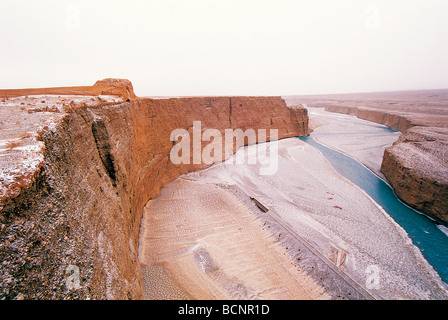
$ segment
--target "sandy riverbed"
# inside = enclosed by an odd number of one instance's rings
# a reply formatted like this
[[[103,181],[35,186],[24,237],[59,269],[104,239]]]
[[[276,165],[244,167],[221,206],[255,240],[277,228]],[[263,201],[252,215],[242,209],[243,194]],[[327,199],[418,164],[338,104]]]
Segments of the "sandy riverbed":
[[[177,180],[165,188],[157,199],[148,203],[145,209],[140,244],[140,258],[143,265],[143,272],[146,283],[145,292],[148,299],[192,298],[197,299],[310,299],[327,298],[322,289],[293,265],[285,249],[280,246],[263,227],[243,202],[230,192],[214,184],[210,184],[202,180],[193,181],[185,177]]]
[[[401,133],[397,131],[393,132],[386,126],[357,118],[353,116],[328,112],[321,108],[308,108],[310,119],[310,128],[313,130],[312,135],[317,141],[331,148],[342,152],[358,160],[379,176],[384,180],[384,176],[381,171],[381,166],[384,150],[398,140]]]
[[[273,142],[279,149],[272,154],[278,159],[278,169],[273,175],[260,175],[261,162],[249,165],[248,157],[252,157],[257,146],[251,146],[239,149],[235,156],[224,163],[215,165],[206,170],[183,176],[163,189],[160,196],[147,204],[143,215],[139,257],[144,271],[146,296],[151,299],[191,298],[196,299],[329,299],[350,298],[425,299],[447,298],[446,292],[437,276],[401,228],[361,190],[336,172],[318,150],[295,138]],[[253,196],[270,210],[264,214],[250,201]],[[244,164],[228,164],[238,157],[246,160]],[[376,148],[363,148],[366,155]],[[310,117],[324,124],[323,118]],[[378,147],[378,137],[374,143]],[[337,139],[331,137],[333,144]]]

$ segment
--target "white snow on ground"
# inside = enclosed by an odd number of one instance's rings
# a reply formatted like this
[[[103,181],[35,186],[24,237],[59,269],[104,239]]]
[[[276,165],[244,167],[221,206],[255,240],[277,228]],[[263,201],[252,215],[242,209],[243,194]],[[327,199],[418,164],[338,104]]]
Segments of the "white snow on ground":
[[[437,227],[446,235],[448,236],[448,228],[446,226],[442,225],[438,225]]]
[[[15,195],[19,193],[21,188],[31,182],[34,175],[44,160],[43,151],[44,143],[37,140],[40,131],[44,129],[54,131],[59,120],[69,108],[83,105],[88,106],[94,106],[100,103],[118,103],[123,102],[122,98],[110,95],[90,96],[68,95],[31,95],[19,97],[0,99],[0,199],[8,195]]]
[[[429,299],[431,290],[445,290],[438,287],[438,277],[423,257],[420,252],[412,243],[404,230],[381,210],[365,193],[334,170],[320,152],[298,139],[292,138],[278,141],[278,171],[270,176],[260,176],[259,171],[260,163],[255,165],[245,164],[229,164],[232,158],[225,163],[215,165],[206,170],[190,174],[190,176],[208,183],[226,183],[239,186],[249,196],[255,197],[272,212],[276,214],[301,236],[309,241],[325,256],[330,257],[333,252],[343,252],[347,254],[343,270],[362,285],[366,285],[369,268],[378,268],[380,275],[379,289],[374,291],[379,297],[394,299]],[[235,157],[241,157],[245,149],[255,149],[255,145],[237,150]]]

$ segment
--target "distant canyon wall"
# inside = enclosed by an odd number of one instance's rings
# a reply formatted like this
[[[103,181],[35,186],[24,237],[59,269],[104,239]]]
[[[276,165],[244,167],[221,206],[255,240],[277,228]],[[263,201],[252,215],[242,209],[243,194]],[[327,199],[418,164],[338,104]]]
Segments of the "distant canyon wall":
[[[404,108],[395,111],[393,106],[389,106],[389,110],[380,110],[372,108],[337,105],[328,105],[324,108],[328,111],[353,115],[363,119],[386,125],[403,133],[397,142],[385,150],[381,170],[393,188],[398,197],[410,206],[443,222],[448,224],[448,119],[445,115],[432,114],[429,106],[427,114],[412,114],[412,108]]]
[[[378,123],[383,124],[395,130],[399,131],[404,132],[412,126],[412,121],[404,116],[381,110],[374,110],[366,108],[355,107],[341,106],[329,106],[325,107],[325,111],[347,114],[357,116],[358,118]]]
[[[10,299],[21,295],[27,298],[59,299],[63,298],[92,299],[143,299],[143,283],[138,258],[138,236],[143,207],[149,199],[156,197],[162,187],[185,173],[205,168],[207,163],[174,165],[170,160],[170,150],[176,142],[169,138],[174,129],[182,128],[191,133],[193,121],[201,121],[202,130],[209,128],[218,129],[224,137],[224,130],[229,128],[250,129],[278,129],[278,139],[308,135],[308,117],[306,108],[288,108],[281,97],[201,97],[160,99],[136,98],[128,81],[107,80],[108,89],[78,87],[77,94],[115,94],[127,100],[119,103],[74,107],[64,114],[55,129],[42,130],[39,137],[44,143],[44,160],[35,175],[35,180],[17,195],[0,203],[1,225],[0,235],[12,240],[0,248],[0,256],[6,263],[2,275],[10,280],[1,288],[0,296]],[[79,286],[70,288],[67,284],[74,273],[79,272]],[[57,88],[57,95],[74,94],[72,89]],[[31,90],[19,94],[54,94],[54,90],[38,92]],[[1,94],[11,96],[19,93],[2,90]],[[234,151],[240,146],[235,144]]]

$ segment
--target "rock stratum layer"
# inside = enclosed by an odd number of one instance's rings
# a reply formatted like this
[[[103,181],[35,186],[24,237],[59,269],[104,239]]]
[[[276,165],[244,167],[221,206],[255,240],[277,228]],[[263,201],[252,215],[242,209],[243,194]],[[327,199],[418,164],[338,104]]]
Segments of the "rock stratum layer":
[[[126,99],[137,97],[134,93],[132,84],[129,80],[123,79],[115,79],[109,78],[107,79],[99,80],[92,86],[61,87],[45,88],[10,89],[0,90],[0,98],[8,98],[33,95],[78,95],[87,96],[110,95],[114,95],[122,97]]]
[[[393,188],[397,196],[412,207],[444,223],[448,223],[448,90],[429,90],[425,91],[386,93],[357,94],[297,97],[284,98],[289,103],[307,103],[311,106],[318,107],[323,107],[328,111],[353,115],[363,119],[383,124],[402,132],[400,139],[391,146],[385,150],[381,170]]]
[[[428,214],[444,222],[448,222],[448,128],[426,127],[412,127],[403,134],[397,142],[385,151],[381,168],[382,171],[392,185],[398,197],[420,211]]]
[[[12,90],[1,90],[3,118],[10,122],[0,123],[2,164],[0,208],[0,297],[10,299],[61,299],[65,298],[96,299],[140,299],[144,297],[142,275],[137,257],[139,229],[143,206],[152,198],[156,197],[163,186],[185,173],[207,167],[206,163],[174,165],[170,160],[170,151],[174,143],[169,137],[174,129],[186,129],[191,135],[194,121],[201,121],[202,132],[208,128],[218,129],[224,136],[224,129],[278,129],[278,139],[308,134],[308,117],[306,108],[288,108],[281,97],[199,97],[162,99],[136,98],[132,90],[132,85],[126,80],[107,79],[89,87]],[[33,97],[33,95],[58,95],[62,97]],[[234,151],[247,141],[234,144]]]

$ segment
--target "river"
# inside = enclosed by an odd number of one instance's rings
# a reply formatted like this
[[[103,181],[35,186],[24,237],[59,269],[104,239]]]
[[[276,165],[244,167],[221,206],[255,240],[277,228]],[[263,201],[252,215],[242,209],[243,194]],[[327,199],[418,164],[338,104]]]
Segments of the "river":
[[[390,185],[362,164],[353,158],[343,153],[317,142],[315,138],[321,136],[317,133],[306,137],[299,138],[320,151],[337,171],[362,189],[377,203],[406,231],[413,242],[420,250],[426,259],[438,273],[444,282],[448,283],[448,235],[441,230],[447,230],[435,221],[411,208],[398,199]],[[390,128],[377,126],[375,130],[377,134],[394,132]],[[358,135],[363,137],[367,134],[372,134],[372,131],[367,132],[350,132],[350,135]],[[322,135],[332,135],[328,133],[323,133]],[[335,135],[341,135],[341,133],[335,133]]]

